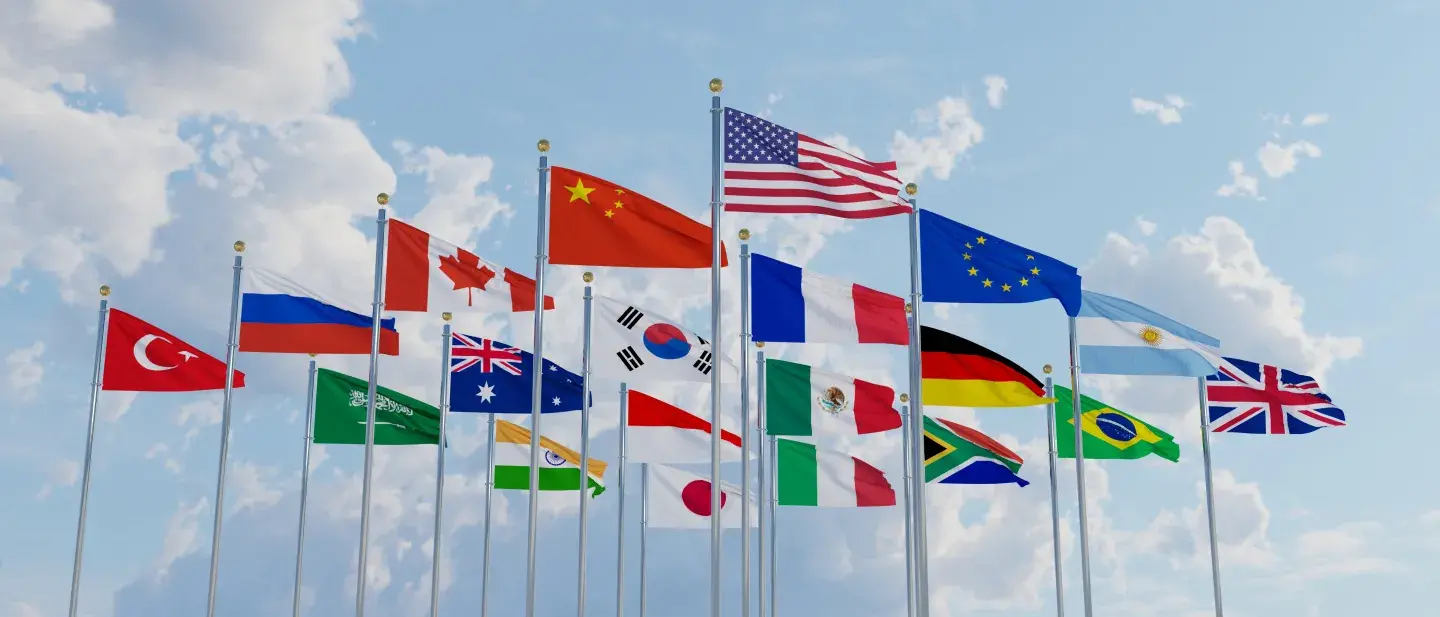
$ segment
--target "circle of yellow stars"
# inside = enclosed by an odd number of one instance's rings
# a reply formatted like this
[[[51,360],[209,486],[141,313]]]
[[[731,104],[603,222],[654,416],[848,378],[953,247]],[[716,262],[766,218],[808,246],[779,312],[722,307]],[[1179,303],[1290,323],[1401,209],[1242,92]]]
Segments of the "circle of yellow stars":
[[[564,187],[570,192],[570,197],[569,202],[582,201],[587,204],[591,204],[590,194],[598,189],[591,187],[584,186],[583,178],[577,178],[575,186],[568,186]],[[622,200],[625,190],[617,187],[614,191],[617,200],[613,202],[613,208],[606,209],[604,215],[608,218],[613,218],[618,210],[623,209],[625,204]]]
[[[1028,287],[1032,281],[1031,277],[1039,277],[1041,272],[1039,266],[1032,266],[1029,270],[1030,277],[1022,275],[1018,282],[1019,287]],[[976,245],[984,246],[988,240],[985,236],[978,236],[973,243],[967,242],[965,246],[967,250],[974,250]],[[995,281],[987,277],[980,281],[984,288],[994,288]],[[1010,292],[1015,288],[1009,283],[1001,283],[1000,290],[1004,293]],[[979,276],[979,270],[972,265],[966,271],[969,276],[974,277]],[[972,260],[972,255],[968,252],[964,252],[961,257],[967,261]],[[1035,261],[1034,255],[1026,254],[1027,261]]]

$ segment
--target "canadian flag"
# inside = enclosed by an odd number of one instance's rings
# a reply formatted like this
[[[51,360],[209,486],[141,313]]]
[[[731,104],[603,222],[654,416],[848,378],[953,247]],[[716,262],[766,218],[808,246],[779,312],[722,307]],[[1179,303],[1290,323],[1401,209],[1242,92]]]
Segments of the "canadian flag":
[[[388,222],[384,303],[386,310],[400,312],[421,312],[485,310],[519,312],[533,311],[535,307],[535,280],[490,263],[469,252],[406,223],[393,219]],[[547,295],[544,302],[546,311],[554,308],[554,299]]]
[[[626,419],[627,459],[645,462],[692,463],[711,461],[711,424],[708,420],[645,393],[631,389],[626,392]],[[741,461],[742,438],[731,430],[721,430],[721,460]]]

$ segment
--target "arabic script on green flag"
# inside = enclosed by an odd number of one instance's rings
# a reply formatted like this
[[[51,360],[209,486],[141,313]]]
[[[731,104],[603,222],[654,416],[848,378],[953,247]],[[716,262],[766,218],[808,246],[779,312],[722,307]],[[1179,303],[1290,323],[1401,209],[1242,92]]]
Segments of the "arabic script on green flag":
[[[320,369],[317,376],[314,427],[314,442],[325,444],[365,444],[368,387],[367,381],[328,369]],[[377,395],[374,444],[379,445],[414,445],[435,444],[439,442],[439,412],[438,408],[385,387],[377,387]]]

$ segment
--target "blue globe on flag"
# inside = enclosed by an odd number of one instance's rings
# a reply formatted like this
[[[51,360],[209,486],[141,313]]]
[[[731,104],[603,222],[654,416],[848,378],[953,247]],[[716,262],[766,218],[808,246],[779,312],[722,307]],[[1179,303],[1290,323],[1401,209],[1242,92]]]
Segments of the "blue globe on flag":
[[[684,333],[676,326],[666,323],[655,323],[647,327],[643,335],[643,343],[647,350],[656,357],[667,360],[671,360],[683,358],[691,352],[691,345],[687,340]]]
[[[1126,416],[1116,413],[1102,413],[1097,416],[1095,421],[1098,429],[1111,439],[1118,442],[1127,443],[1135,440],[1139,436],[1135,424]]]

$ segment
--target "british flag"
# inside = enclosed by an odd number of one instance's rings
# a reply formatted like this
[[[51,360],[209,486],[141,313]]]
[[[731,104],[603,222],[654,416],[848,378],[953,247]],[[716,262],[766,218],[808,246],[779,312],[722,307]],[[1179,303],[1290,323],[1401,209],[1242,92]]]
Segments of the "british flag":
[[[1344,411],[1335,406],[1312,377],[1274,366],[1226,357],[1216,374],[1207,377],[1206,390],[1208,401],[1207,411],[1212,432],[1260,434],[1304,434],[1326,427],[1345,426]]]
[[[489,339],[477,338],[458,333],[452,333],[451,350],[451,373],[460,372],[478,364],[482,374],[498,370],[517,376],[522,375],[523,371],[521,365],[523,359],[520,349]]]

